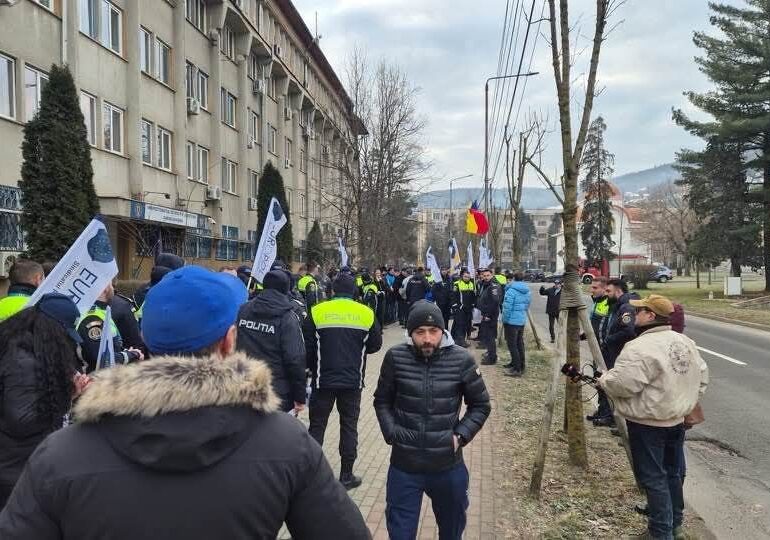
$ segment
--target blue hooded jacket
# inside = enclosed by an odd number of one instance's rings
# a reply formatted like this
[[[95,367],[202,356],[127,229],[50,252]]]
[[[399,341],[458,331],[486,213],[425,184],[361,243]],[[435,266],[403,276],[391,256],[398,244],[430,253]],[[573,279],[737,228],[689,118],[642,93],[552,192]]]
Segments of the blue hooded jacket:
[[[527,284],[521,281],[514,281],[506,286],[503,307],[503,324],[523,326],[527,324],[527,313],[531,300],[531,293]]]

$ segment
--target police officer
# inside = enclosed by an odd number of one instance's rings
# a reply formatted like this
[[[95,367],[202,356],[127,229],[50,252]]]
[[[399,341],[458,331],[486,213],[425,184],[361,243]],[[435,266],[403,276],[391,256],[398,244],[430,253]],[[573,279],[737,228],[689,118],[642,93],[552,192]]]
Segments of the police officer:
[[[630,304],[630,300],[639,296],[629,293],[627,282],[620,279],[611,279],[607,281],[606,293],[610,309],[609,314],[602,321],[600,327],[600,340],[603,358],[608,370],[612,369],[625,344],[632,340],[636,337],[635,328],[635,308]],[[613,427],[615,424],[610,405],[605,393],[599,390],[599,409],[593,420],[595,426]]]
[[[44,274],[43,267],[37,262],[27,259],[18,259],[12,266],[9,273],[10,287],[8,291],[8,295],[0,301],[0,322],[16,314],[25,307],[29,299],[36,290],[42,283],[44,279]]]
[[[238,317],[237,349],[244,352],[249,356],[266,362],[271,370],[273,388],[282,402],[282,410],[286,412],[293,411],[296,415],[303,410],[306,402],[305,351],[301,320],[294,310],[293,304],[289,297],[290,282],[286,273],[280,270],[274,270],[267,273],[264,279],[264,290],[256,298],[241,306]]]
[[[495,268],[495,273],[494,278],[498,283],[501,287],[505,287],[507,283],[507,279],[505,274],[503,274],[502,270],[503,269],[499,266]]]
[[[451,315],[452,299],[452,280],[450,275],[448,266],[441,267],[441,275],[442,281],[434,283],[431,289],[432,296],[434,301],[441,311],[446,327],[448,327]]]
[[[473,311],[476,305],[476,294],[475,285],[471,278],[469,271],[465,267],[461,271],[461,279],[456,281],[453,288],[452,309],[454,316],[454,322],[451,332],[452,337],[458,345],[468,348],[466,339],[472,323]]]
[[[310,400],[310,417],[309,434],[322,446],[329,416],[336,401],[340,419],[340,446],[341,464],[340,481],[347,490],[361,485],[361,479],[353,475],[353,466],[357,456],[358,429],[361,395],[365,377],[366,355],[377,352],[382,344],[381,328],[370,308],[353,300],[356,290],[355,280],[349,274],[341,273],[333,283],[334,299],[314,305],[309,316],[313,330],[306,335],[309,341],[306,345],[308,364],[311,373],[313,389]]]
[[[430,291],[430,285],[422,267],[418,267],[414,275],[409,279],[405,288],[405,294],[409,309],[417,302],[426,298],[426,294]]]
[[[143,305],[147,293],[151,287],[155,285],[167,274],[184,266],[185,262],[182,258],[172,253],[159,253],[156,258],[153,268],[151,269],[150,282],[141,287],[135,292],[134,297],[135,302],[138,307],[136,315],[137,320],[141,322]]]
[[[302,275],[297,283],[297,289],[304,298],[307,309],[309,309],[321,300],[319,285],[315,276],[318,266],[314,263],[307,263],[302,269]]]
[[[496,347],[498,330],[497,324],[500,313],[500,308],[503,297],[502,287],[494,277],[491,269],[486,268],[481,270],[480,274],[482,279],[477,306],[481,313],[482,319],[479,328],[479,337],[482,346],[486,348],[487,352],[482,357],[482,365],[494,365],[497,361],[497,354]]]
[[[372,277],[369,273],[362,274],[362,285],[361,289],[362,295],[362,302],[375,312],[377,314],[379,295],[378,297],[380,291],[378,286]]]
[[[83,340],[82,353],[87,373],[110,366],[106,351],[99,359],[99,350],[106,319],[106,310],[113,298],[115,293],[112,283],[109,283],[90,310],[80,321],[78,325],[78,332]],[[114,320],[110,320],[110,327],[113,337],[113,349],[115,353],[114,359],[116,364],[125,364],[143,360],[144,356],[140,350],[133,348],[124,349],[123,340]]]

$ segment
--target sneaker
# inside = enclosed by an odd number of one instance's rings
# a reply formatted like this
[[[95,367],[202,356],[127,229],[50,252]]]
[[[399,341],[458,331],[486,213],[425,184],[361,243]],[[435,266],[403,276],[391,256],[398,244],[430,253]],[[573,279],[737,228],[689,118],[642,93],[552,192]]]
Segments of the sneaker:
[[[340,482],[346,490],[350,490],[359,487],[362,483],[362,479],[356,476],[351,473],[347,474],[340,474]]]
[[[512,362],[507,364],[501,366],[507,369],[512,369],[514,365]]]
[[[649,511],[646,503],[644,504],[636,504],[634,507],[634,511],[639,514],[644,516],[648,516],[649,515]]]
[[[481,363],[483,365],[496,365],[496,358],[495,360],[491,360],[487,357],[483,357]]]
[[[516,378],[520,378],[522,376],[522,372],[510,369],[504,373],[504,376]]]
[[[598,412],[599,411],[597,411],[592,414],[586,416],[586,420],[591,421],[597,420],[597,419],[601,418],[601,417]]]
[[[615,422],[613,416],[603,416],[605,417],[600,417],[592,421],[595,427],[615,427]]]

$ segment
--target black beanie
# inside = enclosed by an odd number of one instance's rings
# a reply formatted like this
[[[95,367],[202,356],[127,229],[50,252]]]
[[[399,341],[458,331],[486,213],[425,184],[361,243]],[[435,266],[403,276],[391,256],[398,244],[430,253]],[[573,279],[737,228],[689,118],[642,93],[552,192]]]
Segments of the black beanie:
[[[355,295],[357,289],[353,277],[347,273],[340,273],[334,281],[332,285],[333,292],[338,295],[342,295],[352,297]]]
[[[176,270],[184,266],[185,262],[184,259],[173,253],[163,252],[164,253],[159,253],[155,259],[155,266],[166,267],[172,270]]]
[[[420,300],[413,305],[409,313],[407,323],[407,328],[409,336],[417,328],[421,326],[434,326],[444,330],[445,324],[441,311],[437,305],[426,300]]]
[[[290,287],[290,280],[286,272],[282,270],[272,270],[266,274],[263,283],[264,288],[276,290],[284,294],[288,294]]]

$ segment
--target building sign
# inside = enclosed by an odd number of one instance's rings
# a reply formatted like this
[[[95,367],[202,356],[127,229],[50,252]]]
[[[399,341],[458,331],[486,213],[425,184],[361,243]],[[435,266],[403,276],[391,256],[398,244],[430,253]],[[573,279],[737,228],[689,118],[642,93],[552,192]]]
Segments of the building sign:
[[[131,218],[140,219],[182,227],[196,229],[209,229],[210,227],[207,216],[138,201],[131,201]]]

